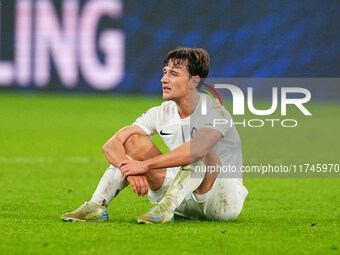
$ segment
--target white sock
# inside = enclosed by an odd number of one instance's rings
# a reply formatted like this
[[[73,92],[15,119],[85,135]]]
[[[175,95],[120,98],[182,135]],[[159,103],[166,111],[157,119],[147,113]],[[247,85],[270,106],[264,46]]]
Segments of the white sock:
[[[113,198],[118,195],[119,192],[127,186],[128,186],[129,182],[124,179],[119,168],[116,167],[112,165],[110,165],[110,167],[106,170],[97,187],[90,201],[100,205],[105,206],[107,207]]]
[[[204,165],[202,161],[198,161],[192,164],[182,167],[178,173],[167,191],[166,196],[172,198],[173,203],[172,207],[177,208],[183,201],[187,195],[188,195],[198,188],[202,182],[206,174],[202,171],[197,171],[197,168],[204,169],[200,167]]]
[[[202,194],[198,194],[194,192],[193,193],[193,197],[195,201],[199,203],[203,203],[207,201],[210,195],[211,191],[210,189],[208,192]]]

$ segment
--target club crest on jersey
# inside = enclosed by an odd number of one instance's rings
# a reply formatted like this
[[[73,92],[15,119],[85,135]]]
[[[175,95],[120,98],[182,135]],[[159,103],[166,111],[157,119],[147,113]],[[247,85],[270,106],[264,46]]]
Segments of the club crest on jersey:
[[[197,130],[196,126],[195,128],[194,126],[191,131],[191,139],[193,139],[194,134]]]

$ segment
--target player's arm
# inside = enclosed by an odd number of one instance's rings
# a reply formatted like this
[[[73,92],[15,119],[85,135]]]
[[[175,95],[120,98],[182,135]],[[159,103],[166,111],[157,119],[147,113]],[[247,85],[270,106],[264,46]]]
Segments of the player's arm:
[[[195,134],[192,141],[185,143],[172,151],[162,155],[143,161],[125,160],[121,162],[120,167],[122,171],[124,177],[137,174],[142,174],[146,172],[151,169],[154,169],[170,167],[181,166],[186,165],[201,159],[205,157],[209,152],[218,142],[222,135],[219,131],[213,129],[207,128],[200,128]]]
[[[209,152],[217,143],[221,137],[221,133],[216,130],[208,128],[200,128],[195,134],[192,141],[185,143],[174,150],[167,153],[151,159],[144,161],[149,169],[154,169],[168,167],[181,166],[186,165],[201,159],[205,157]]]
[[[124,144],[129,137],[134,134],[138,134],[146,136],[147,135],[144,131],[143,129],[136,125],[131,125],[133,126],[127,126],[121,129],[111,138],[104,144],[103,149],[105,156],[109,163],[117,167],[119,167],[119,163],[124,160],[127,160]]]

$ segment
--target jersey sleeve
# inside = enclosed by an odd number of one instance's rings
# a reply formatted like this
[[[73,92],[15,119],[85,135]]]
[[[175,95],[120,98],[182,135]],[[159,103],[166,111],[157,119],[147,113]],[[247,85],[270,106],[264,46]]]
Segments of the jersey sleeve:
[[[148,136],[151,137],[157,133],[157,128],[156,130],[157,122],[157,118],[159,110],[159,107],[153,107],[144,113],[139,117],[136,120],[136,121],[132,124],[141,127]]]
[[[223,138],[231,128],[232,119],[230,114],[229,113],[223,106],[219,105],[214,105],[208,112],[206,115],[202,116],[202,123],[201,128],[210,128],[218,131],[222,134]]]

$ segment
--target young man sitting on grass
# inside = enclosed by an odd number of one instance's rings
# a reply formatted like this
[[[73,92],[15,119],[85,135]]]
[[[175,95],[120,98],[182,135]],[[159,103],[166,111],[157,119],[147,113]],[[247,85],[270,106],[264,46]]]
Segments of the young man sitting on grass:
[[[104,174],[91,200],[72,212],[64,214],[61,218],[65,221],[101,221],[108,220],[107,207],[113,198],[130,183],[135,193],[141,196],[148,195],[150,201],[159,203],[149,211],[137,219],[138,223],[150,224],[172,222],[175,214],[192,219],[203,220],[226,221],[234,220],[241,212],[245,198],[248,192],[243,185],[241,176],[234,177],[222,175],[223,173],[202,171],[209,167],[234,166],[239,170],[242,164],[242,155],[240,139],[235,126],[219,125],[214,125],[214,119],[227,119],[231,124],[231,116],[222,105],[216,104],[208,95],[199,93],[198,88],[209,73],[210,57],[205,50],[198,48],[179,48],[168,53],[164,60],[163,76],[161,80],[163,91],[163,99],[167,100],[159,106],[150,109],[136,120],[132,125],[123,128],[107,141],[103,148],[104,154],[111,165]],[[149,138],[158,133],[171,152],[162,154]],[[203,102],[207,105],[207,113],[203,115],[201,111]]]

